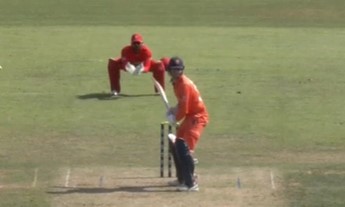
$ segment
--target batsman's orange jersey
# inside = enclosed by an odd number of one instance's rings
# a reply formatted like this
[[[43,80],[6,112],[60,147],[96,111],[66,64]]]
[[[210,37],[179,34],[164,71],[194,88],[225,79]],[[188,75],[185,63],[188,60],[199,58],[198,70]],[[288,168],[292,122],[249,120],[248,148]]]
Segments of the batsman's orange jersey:
[[[124,61],[124,65],[128,62],[135,65],[142,63],[144,64],[144,72],[147,72],[149,69],[151,65],[152,52],[151,51],[146,45],[142,45],[139,52],[137,53],[136,53],[131,45],[127,45],[129,46],[124,47],[121,52],[121,57]]]
[[[175,94],[178,100],[176,115],[176,121],[182,121],[178,129],[176,134],[178,138],[185,140],[188,146],[190,151],[193,152],[201,135],[204,128],[207,124],[209,120],[208,113],[205,105],[195,84],[188,78],[182,74],[173,82]]]
[[[188,77],[183,74],[177,78],[174,82],[173,84],[175,96],[177,97],[178,102],[177,106],[176,119],[178,121],[182,120],[184,118],[191,116],[197,118],[201,118],[206,124],[208,121],[208,113],[205,105],[196,86]]]

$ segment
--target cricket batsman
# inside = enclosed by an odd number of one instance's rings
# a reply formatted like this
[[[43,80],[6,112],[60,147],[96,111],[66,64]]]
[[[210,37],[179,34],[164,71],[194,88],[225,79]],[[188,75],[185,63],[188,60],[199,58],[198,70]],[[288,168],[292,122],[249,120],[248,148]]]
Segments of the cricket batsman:
[[[165,68],[164,61],[166,64],[169,59],[163,58],[159,61],[152,60],[152,53],[149,47],[144,44],[143,38],[141,34],[136,33],[131,36],[131,40],[130,44],[124,47],[121,52],[121,57],[115,58],[116,59],[110,58],[108,61],[108,73],[110,84],[111,95],[114,97],[117,97],[121,91],[120,78],[120,70],[126,71],[135,76],[139,75],[143,73],[152,72],[154,77],[161,85],[164,89],[165,83]],[[155,91],[157,94],[157,90],[155,87]]]
[[[178,185],[177,191],[199,191],[199,187],[197,181],[194,176],[194,168],[195,170],[193,154],[204,128],[208,124],[209,118],[208,113],[205,105],[196,86],[184,73],[185,66],[182,59],[178,57],[172,57],[167,66],[167,71],[171,77],[171,81],[177,101],[177,105],[169,109],[167,113],[167,119],[172,124],[179,122],[180,124],[177,129],[176,136],[170,133],[168,136],[170,140],[173,144],[172,151],[174,158],[177,175],[177,181],[174,183]],[[171,182],[168,184],[172,184],[175,182]]]

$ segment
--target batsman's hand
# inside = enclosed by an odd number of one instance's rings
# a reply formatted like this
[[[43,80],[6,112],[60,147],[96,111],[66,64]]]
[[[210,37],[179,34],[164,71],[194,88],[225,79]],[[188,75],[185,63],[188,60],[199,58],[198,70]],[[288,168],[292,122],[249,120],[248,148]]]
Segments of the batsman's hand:
[[[167,116],[167,121],[172,125],[176,124],[176,119],[175,115],[171,114]]]
[[[168,113],[175,114],[176,114],[177,110],[177,107],[170,107],[167,112],[168,115]]]
[[[166,114],[167,121],[172,125],[176,124],[176,117],[174,113],[170,113],[169,110]]]

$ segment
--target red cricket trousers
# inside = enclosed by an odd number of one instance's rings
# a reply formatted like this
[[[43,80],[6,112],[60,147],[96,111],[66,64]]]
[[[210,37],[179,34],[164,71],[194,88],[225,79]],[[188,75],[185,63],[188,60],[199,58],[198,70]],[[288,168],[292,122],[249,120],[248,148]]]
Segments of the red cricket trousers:
[[[110,87],[111,91],[116,90],[119,94],[121,91],[120,77],[121,78],[120,70],[127,71],[124,69],[125,65],[121,58],[117,58],[119,59],[109,59],[108,64],[108,74],[110,83]],[[164,90],[165,86],[165,66],[163,63],[163,59],[162,57],[161,61],[157,61],[151,60],[150,69],[146,72],[151,72],[153,73],[153,77],[158,81],[163,88]],[[155,88],[154,87],[155,93],[159,91]]]

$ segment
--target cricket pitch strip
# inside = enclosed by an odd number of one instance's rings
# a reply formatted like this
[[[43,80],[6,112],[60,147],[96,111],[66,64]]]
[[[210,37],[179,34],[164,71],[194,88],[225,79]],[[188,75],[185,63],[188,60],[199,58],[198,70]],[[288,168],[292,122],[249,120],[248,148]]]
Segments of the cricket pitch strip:
[[[47,193],[51,197],[52,207],[64,207],[68,206],[79,207],[97,206],[102,207],[118,206],[125,207],[141,207],[145,206],[156,207],[168,207],[172,206],[176,207],[191,206],[206,207],[211,206],[215,207],[274,206],[286,206],[283,195],[283,190],[282,179],[279,173],[275,169],[261,168],[246,168],[235,168],[225,172],[221,170],[213,169],[198,169],[200,192],[177,192],[174,188],[166,183],[174,178],[159,178],[157,175],[157,169],[149,168],[72,168],[60,169],[59,177],[54,180],[55,185],[47,189]]]

